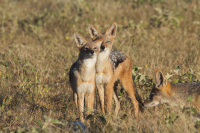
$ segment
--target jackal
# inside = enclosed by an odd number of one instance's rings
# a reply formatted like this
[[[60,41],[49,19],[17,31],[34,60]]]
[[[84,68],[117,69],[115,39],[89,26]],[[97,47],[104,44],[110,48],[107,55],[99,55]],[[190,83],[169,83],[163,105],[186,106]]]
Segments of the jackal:
[[[150,100],[146,100],[144,103],[144,107],[151,107],[155,106],[159,104],[165,103],[169,104],[178,105],[184,106],[189,96],[190,97],[193,99],[191,103],[199,112],[200,110],[200,82],[184,83],[177,83],[171,84],[162,73],[160,70],[155,70],[156,83],[154,88],[153,89],[150,94]]]
[[[100,46],[103,40],[103,38],[101,38],[97,40],[92,42],[88,42],[77,32],[74,33],[74,34],[76,45],[78,46],[80,53],[79,51],[79,56],[77,61],[72,64],[69,74],[69,78],[70,84],[73,90],[73,95],[76,106],[78,109],[80,114],[80,118],[83,123],[84,120],[83,114],[84,108],[84,100],[85,100],[87,108],[93,110],[94,99],[95,89],[95,65],[97,60],[97,56],[100,50]]]
[[[124,89],[128,94],[134,106],[135,112],[135,117],[139,116],[138,115],[139,109],[138,101],[137,101],[135,96],[136,92],[135,88],[133,87],[132,72],[132,68],[131,61],[124,53],[116,51],[111,51],[112,49],[113,41],[116,35],[117,27],[117,25],[115,21],[106,31],[104,34],[100,33],[98,29],[93,25],[89,23],[89,29],[90,37],[91,37],[93,41],[100,40],[98,39],[103,38],[103,41],[100,48],[100,51],[97,58],[96,69],[96,84],[100,98],[102,112],[105,112],[104,107],[104,89],[107,97],[106,100],[106,107],[108,111],[110,111],[112,107],[112,95],[114,98],[116,106],[115,109],[116,116],[120,108],[120,104],[115,90],[115,93],[113,93],[114,82],[115,84],[118,79],[122,85]]]

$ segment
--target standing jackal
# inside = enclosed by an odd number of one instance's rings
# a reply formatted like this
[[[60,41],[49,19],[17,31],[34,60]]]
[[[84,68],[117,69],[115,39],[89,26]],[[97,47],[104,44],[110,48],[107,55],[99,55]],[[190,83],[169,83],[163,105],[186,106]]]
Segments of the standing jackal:
[[[151,107],[155,106],[159,104],[165,103],[179,105],[186,102],[189,96],[190,97],[193,99],[191,103],[199,112],[200,110],[200,82],[184,83],[177,83],[171,84],[162,73],[160,70],[155,70],[156,83],[154,88],[153,89],[150,94],[150,100],[146,100],[144,103],[144,106],[147,107]]]
[[[101,105],[101,109],[104,114],[104,88],[105,86],[106,97],[107,95],[106,104],[106,108],[110,111],[112,107],[112,96],[114,97],[115,103],[116,105],[115,110],[116,116],[118,112],[120,107],[120,104],[117,97],[116,92],[114,94],[113,91],[114,84],[118,79],[122,85],[124,89],[128,94],[134,106],[135,112],[135,117],[139,116],[138,115],[139,109],[138,101],[136,99],[135,94],[136,94],[135,90],[133,86],[132,73],[132,68],[131,61],[124,53],[116,51],[111,51],[112,49],[113,41],[116,35],[117,28],[117,24],[114,22],[106,31],[104,34],[100,33],[98,29],[93,25],[89,23],[89,29],[90,37],[91,37],[93,41],[100,40],[98,39],[103,38],[103,41],[100,48],[100,51],[97,58],[96,69],[96,85],[99,93]]]
[[[88,42],[77,32],[75,32],[74,35],[76,44],[78,47],[80,52],[79,55],[78,60],[72,64],[69,74],[69,78],[70,84],[73,90],[73,94],[75,103],[77,108],[78,108],[80,114],[80,118],[83,123],[84,120],[83,116],[84,106],[84,100],[85,100],[87,108],[93,110],[94,99],[95,87],[95,65],[97,60],[97,56],[100,50],[100,46],[103,40],[102,38],[92,42]]]

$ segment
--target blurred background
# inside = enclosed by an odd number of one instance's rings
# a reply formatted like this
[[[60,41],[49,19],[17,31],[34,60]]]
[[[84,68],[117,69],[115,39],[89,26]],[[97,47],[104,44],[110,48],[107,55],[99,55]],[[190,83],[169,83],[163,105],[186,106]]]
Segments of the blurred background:
[[[155,69],[159,69],[168,77],[171,82],[194,82],[199,81],[200,67],[200,2],[197,0],[100,0],[98,1],[90,0],[1,0],[0,9],[0,116],[0,131],[9,132],[66,132],[71,130],[70,123],[76,120],[79,116],[73,101],[72,92],[69,83],[68,73],[71,66],[77,59],[79,51],[75,44],[74,37],[74,31],[78,31],[87,41],[91,41],[88,30],[88,24],[92,22],[101,32],[105,32],[109,25],[116,21],[117,25],[117,35],[114,41],[113,48],[115,50],[124,52],[132,61],[134,81],[143,100],[147,98],[154,84],[154,73]],[[91,132],[190,132],[198,132],[199,128],[198,124],[190,120],[191,112],[190,108],[185,112],[180,109],[173,109],[166,105],[161,106],[151,109],[145,110],[136,121],[132,115],[134,109],[127,95],[120,86],[118,86],[121,108],[118,117],[113,117],[101,114],[99,102],[97,93],[95,105],[95,111],[89,116],[92,122],[90,129]]]

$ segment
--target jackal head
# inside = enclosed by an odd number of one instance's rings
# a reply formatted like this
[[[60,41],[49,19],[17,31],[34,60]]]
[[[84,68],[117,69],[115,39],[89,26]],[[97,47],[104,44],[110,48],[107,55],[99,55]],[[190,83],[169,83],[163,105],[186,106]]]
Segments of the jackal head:
[[[155,85],[150,94],[150,98],[149,100],[145,100],[144,105],[146,107],[151,107],[155,106],[159,104],[168,103],[170,102],[170,94],[171,86],[169,82],[166,78],[162,73],[160,70],[155,70],[155,73],[156,81]]]
[[[74,35],[76,44],[78,47],[80,52],[79,55],[79,59],[81,60],[93,58],[97,57],[98,53],[99,53],[101,44],[103,40],[103,38],[101,38],[92,42],[88,42],[77,32],[75,32]]]
[[[116,35],[117,27],[117,25],[115,21],[114,23],[109,26],[105,33],[100,33],[99,31],[94,25],[90,24],[89,25],[88,29],[89,27],[90,38],[91,36],[92,40],[100,40],[98,39],[103,38],[103,41],[100,48],[100,52],[107,52],[109,53],[111,51],[113,43],[113,41]]]

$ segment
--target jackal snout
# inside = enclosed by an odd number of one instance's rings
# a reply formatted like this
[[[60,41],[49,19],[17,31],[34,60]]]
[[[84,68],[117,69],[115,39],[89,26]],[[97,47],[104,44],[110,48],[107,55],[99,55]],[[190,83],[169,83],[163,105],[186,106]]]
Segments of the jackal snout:
[[[105,46],[103,46],[99,47],[103,50],[105,49]]]
[[[152,93],[151,91],[150,96],[148,100],[145,100],[144,105],[144,107],[151,107],[156,106],[163,103],[168,103],[168,98],[162,93],[157,89],[155,88],[153,88]]]
[[[82,56],[86,56],[88,58],[95,56],[99,53],[100,50],[101,49],[93,44],[87,44],[81,48],[80,51],[82,54]]]

